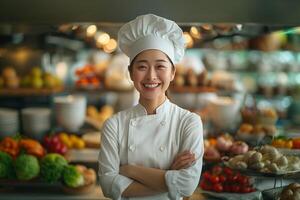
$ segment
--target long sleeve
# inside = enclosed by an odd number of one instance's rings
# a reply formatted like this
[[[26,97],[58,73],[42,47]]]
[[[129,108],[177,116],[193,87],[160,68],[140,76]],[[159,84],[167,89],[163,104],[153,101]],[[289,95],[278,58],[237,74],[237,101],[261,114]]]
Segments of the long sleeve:
[[[165,175],[166,184],[167,184],[169,192],[169,199],[179,199],[183,197],[191,196],[195,190],[198,184],[200,178],[202,167],[202,160],[204,151],[203,142],[203,132],[202,123],[200,118],[197,114],[193,114],[188,117],[183,129],[180,148],[180,151],[189,150],[195,153],[196,157],[196,160],[194,164],[188,168],[180,170],[168,170]]]
[[[111,198],[115,200],[120,200],[123,192],[133,181],[133,180],[127,177],[123,176],[119,174],[120,159],[119,156],[118,142],[117,121],[113,118],[108,119],[103,126],[103,130],[101,142],[101,147],[98,161],[99,165],[99,169],[98,173],[102,190],[105,196]]]

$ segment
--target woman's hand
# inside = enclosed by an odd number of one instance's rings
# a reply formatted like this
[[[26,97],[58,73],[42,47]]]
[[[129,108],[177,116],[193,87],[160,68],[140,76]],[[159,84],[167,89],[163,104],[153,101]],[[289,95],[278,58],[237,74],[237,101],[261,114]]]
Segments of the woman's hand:
[[[178,170],[187,168],[196,160],[195,158],[195,154],[189,151],[185,151],[177,155],[173,162],[171,166],[171,170]]]

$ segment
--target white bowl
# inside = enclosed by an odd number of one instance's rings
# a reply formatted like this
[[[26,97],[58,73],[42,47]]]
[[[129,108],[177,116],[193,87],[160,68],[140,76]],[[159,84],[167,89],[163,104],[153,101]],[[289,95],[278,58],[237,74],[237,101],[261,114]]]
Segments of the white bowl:
[[[55,115],[57,125],[60,126],[66,130],[72,132],[77,132],[84,122],[86,113],[86,98],[83,96],[74,96],[70,95],[72,96],[57,97],[54,99]]]

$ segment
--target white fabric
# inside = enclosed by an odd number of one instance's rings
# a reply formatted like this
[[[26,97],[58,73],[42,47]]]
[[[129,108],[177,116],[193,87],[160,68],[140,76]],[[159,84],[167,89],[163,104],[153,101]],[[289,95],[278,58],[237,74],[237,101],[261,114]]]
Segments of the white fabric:
[[[99,173],[100,183],[105,196],[115,199],[126,199],[121,197],[122,192],[132,183],[132,180],[119,174],[119,166],[127,164],[135,165],[139,165],[167,170],[165,177],[169,192],[149,197],[139,198],[127,198],[137,200],[156,200],[179,199],[184,196],[188,196],[192,194],[197,186],[200,176],[202,167],[203,147],[203,132],[201,120],[199,116],[181,108],[167,100],[156,110],[156,115],[147,115],[144,107],[139,104],[132,108],[118,113],[105,122],[103,132],[99,157]],[[196,154],[197,161],[191,167],[181,170],[169,170],[170,167],[176,155],[184,150],[190,150]]]
[[[118,33],[118,43],[120,48],[130,59],[131,62],[136,55],[145,50],[151,49],[155,49],[160,50],[166,54],[167,54],[174,64],[178,63],[182,59],[184,55],[185,45],[184,47],[185,42],[181,28],[174,22],[170,20],[151,14],[142,15],[131,21],[122,26]]]

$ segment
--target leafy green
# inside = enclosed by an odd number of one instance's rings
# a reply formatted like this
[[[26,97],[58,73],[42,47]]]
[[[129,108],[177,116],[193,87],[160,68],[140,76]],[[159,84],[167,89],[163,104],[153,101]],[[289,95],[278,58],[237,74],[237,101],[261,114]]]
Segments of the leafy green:
[[[15,169],[17,177],[20,180],[30,180],[38,176],[40,171],[40,166],[38,160],[35,156],[24,154],[22,154],[16,158],[15,163]]]
[[[13,161],[12,157],[8,154],[4,152],[0,151],[0,178],[14,178],[15,176],[14,168],[13,167]]]
[[[78,171],[75,166],[71,165],[69,165],[65,167],[63,173],[63,179],[65,184],[70,187],[78,187],[82,185],[84,185],[84,179],[83,175],[79,172]]]
[[[41,178],[47,182],[52,183],[58,181],[62,176],[62,172],[63,174],[64,167],[68,165],[68,163],[64,157],[62,155],[54,153],[49,153],[51,154],[47,154],[41,161]]]

